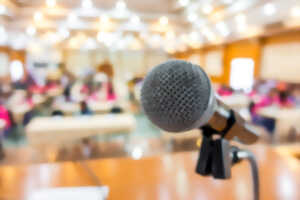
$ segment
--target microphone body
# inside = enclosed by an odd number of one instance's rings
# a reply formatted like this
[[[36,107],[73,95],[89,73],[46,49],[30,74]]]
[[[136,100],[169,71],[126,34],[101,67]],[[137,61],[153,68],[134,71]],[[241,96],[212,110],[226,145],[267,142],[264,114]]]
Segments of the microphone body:
[[[146,77],[142,87],[141,98],[143,110],[148,117],[155,125],[164,130],[171,132],[180,132],[200,128],[205,125],[209,125],[214,129],[221,132],[227,127],[229,118],[232,117],[235,119],[233,124],[224,137],[229,140],[236,138],[243,143],[248,144],[254,143],[258,137],[247,122],[236,112],[231,109],[226,105],[216,96],[209,79],[205,72],[198,66],[185,61],[177,60],[171,60],[156,66]]]

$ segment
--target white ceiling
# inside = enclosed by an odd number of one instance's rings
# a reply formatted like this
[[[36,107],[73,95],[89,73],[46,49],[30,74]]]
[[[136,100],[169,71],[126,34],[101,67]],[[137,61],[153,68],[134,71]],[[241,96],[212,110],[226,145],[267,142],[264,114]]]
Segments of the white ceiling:
[[[54,31],[63,28],[71,31],[71,36],[75,37],[78,31],[86,33],[90,37],[96,38],[99,27],[99,17],[105,15],[111,18],[116,26],[112,30],[117,34],[122,33],[120,37],[131,33],[130,37],[139,35],[139,40],[144,38],[143,44],[155,41],[162,44],[159,46],[170,51],[184,50],[188,47],[194,48],[211,43],[221,43],[225,41],[254,36],[262,33],[268,25],[270,28],[272,24],[278,26],[288,25],[299,26],[300,17],[291,17],[292,9],[299,7],[300,14],[300,0],[143,0],[125,0],[126,9],[121,12],[116,9],[117,0],[90,0],[94,5],[90,8],[82,8],[81,4],[83,0],[56,0],[56,5],[53,9],[46,6],[46,0],[1,0],[2,4],[6,7],[0,18],[0,22],[9,33],[8,40],[16,41],[16,36],[20,40],[27,37],[25,33],[29,26],[35,27],[37,33],[35,37],[45,34],[49,31]],[[169,21],[167,27],[157,26],[159,20],[162,16],[166,16]],[[77,23],[70,25],[68,17],[72,13],[78,16]],[[34,14],[38,11],[43,14],[43,18],[38,24],[34,19]],[[133,16],[138,16],[142,22],[138,24],[133,24],[132,21]],[[237,21],[236,16],[243,14],[239,24]],[[270,15],[266,15],[264,11],[266,7]],[[7,41],[9,45],[15,42]]]

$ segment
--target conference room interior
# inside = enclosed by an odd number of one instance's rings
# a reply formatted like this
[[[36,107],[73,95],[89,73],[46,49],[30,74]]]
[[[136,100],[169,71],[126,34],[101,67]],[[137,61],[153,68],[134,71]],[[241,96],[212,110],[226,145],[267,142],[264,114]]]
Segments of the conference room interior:
[[[229,143],[252,152],[258,164],[260,199],[278,199],[296,200],[300,199],[300,28],[300,1],[296,0],[154,0],[148,1],[127,0],[0,0],[0,200],[91,199],[136,199],[140,200],[191,199],[253,199],[253,187],[249,163],[242,161],[231,167],[231,178],[227,180],[216,179],[211,176],[201,176],[195,172],[203,137],[200,128],[178,133],[172,133],[160,129],[148,119],[141,105],[141,89],[146,75],[159,64],[173,59],[184,60],[199,66],[208,74],[217,97],[244,118],[258,135],[259,139],[255,144],[247,145],[234,140]]]

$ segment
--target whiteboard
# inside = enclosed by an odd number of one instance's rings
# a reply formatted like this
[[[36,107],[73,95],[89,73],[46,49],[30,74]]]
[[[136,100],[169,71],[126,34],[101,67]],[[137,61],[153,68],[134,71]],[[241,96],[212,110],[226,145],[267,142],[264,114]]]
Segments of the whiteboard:
[[[295,42],[291,43],[279,44],[268,45],[264,47],[262,51],[261,70],[261,77],[264,79],[270,79],[279,80],[283,81],[290,82],[300,83],[300,42]]]

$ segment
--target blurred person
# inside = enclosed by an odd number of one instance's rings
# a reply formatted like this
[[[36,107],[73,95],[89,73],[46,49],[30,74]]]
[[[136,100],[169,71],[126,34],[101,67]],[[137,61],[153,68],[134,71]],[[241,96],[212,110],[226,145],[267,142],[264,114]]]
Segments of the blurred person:
[[[279,94],[278,103],[280,107],[285,107],[289,108],[294,106],[293,100],[292,100],[291,96],[290,96],[288,91],[280,91]]]
[[[275,119],[265,117],[261,116],[258,113],[258,111],[262,106],[263,108],[262,104],[256,104],[252,101],[249,105],[249,111],[251,116],[251,120],[253,124],[264,127],[270,134],[273,134],[275,129]]]
[[[294,88],[291,93],[292,94],[291,97],[292,100],[296,106],[299,106],[300,104],[300,88]]]
[[[116,99],[116,95],[114,91],[113,85],[111,80],[109,80],[107,84],[107,101],[115,101]]]
[[[217,93],[221,96],[231,96],[233,93],[233,89],[230,87],[225,85],[221,85],[217,91]]]
[[[80,104],[80,115],[92,115],[93,113],[89,108],[86,102],[87,101],[81,101]]]
[[[0,132],[1,135],[0,140],[0,159],[2,160],[5,156],[5,154],[3,148],[2,142],[5,135],[11,127],[11,123],[9,113],[5,106],[1,103],[0,104],[0,118],[2,121],[4,123],[2,128],[3,128]]]

